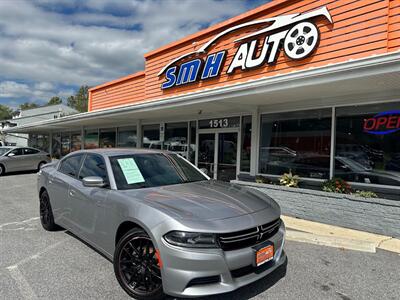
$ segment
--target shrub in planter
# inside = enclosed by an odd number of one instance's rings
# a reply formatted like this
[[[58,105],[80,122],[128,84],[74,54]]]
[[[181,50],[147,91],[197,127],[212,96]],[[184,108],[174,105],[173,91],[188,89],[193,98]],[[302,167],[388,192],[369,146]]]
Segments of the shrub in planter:
[[[333,179],[325,181],[322,186],[322,190],[326,192],[331,192],[345,194],[351,194],[351,186],[344,180],[340,178],[333,178]]]
[[[299,176],[297,175],[292,175],[294,174],[290,171],[289,173],[285,173],[281,176],[279,181],[280,183],[280,185],[288,187],[298,187],[299,180]]]
[[[358,196],[366,198],[376,198],[378,197],[376,193],[371,191],[363,191],[357,190],[356,193]]]
[[[255,179],[256,183],[272,184],[272,181],[266,177],[261,175],[257,175]]]

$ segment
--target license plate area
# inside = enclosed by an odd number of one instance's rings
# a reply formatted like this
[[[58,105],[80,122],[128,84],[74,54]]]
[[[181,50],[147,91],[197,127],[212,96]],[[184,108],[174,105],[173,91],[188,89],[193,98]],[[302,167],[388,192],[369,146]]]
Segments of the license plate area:
[[[257,267],[262,265],[270,261],[274,258],[274,244],[270,242],[266,242],[268,243],[263,243],[263,244],[253,248],[255,255],[254,261],[254,265]]]

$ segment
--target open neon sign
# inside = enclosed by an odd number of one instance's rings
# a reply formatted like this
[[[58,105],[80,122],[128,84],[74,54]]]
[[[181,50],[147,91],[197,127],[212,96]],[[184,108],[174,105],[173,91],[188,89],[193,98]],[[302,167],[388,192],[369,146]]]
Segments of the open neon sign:
[[[364,132],[377,135],[383,135],[392,133],[400,131],[400,110],[394,110],[392,111],[382,112],[376,115],[371,118],[364,120]]]

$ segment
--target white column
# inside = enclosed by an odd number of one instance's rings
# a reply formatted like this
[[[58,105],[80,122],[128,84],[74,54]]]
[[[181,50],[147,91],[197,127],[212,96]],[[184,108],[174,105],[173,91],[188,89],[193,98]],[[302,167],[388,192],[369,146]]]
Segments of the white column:
[[[331,180],[334,176],[335,163],[336,139],[336,108],[334,107],[332,107],[331,124],[331,139],[330,158],[330,178]]]
[[[84,149],[84,128],[82,125],[81,130],[81,149]]]
[[[141,126],[142,124],[141,120],[137,120],[136,124],[137,140],[137,148],[142,148],[142,138],[143,140],[142,134],[142,130]]]
[[[258,171],[259,146],[260,126],[260,118],[258,106],[252,113],[252,117],[251,138],[251,147],[250,168],[250,174],[251,176],[255,176]]]

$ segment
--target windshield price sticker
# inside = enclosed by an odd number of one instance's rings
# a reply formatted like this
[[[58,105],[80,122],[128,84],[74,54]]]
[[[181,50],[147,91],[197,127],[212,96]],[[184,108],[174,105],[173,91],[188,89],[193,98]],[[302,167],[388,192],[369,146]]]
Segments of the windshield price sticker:
[[[126,180],[128,184],[132,184],[141,183],[145,181],[134,159],[132,158],[125,158],[123,159],[119,159],[117,160],[120,166]]]

